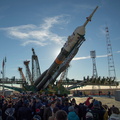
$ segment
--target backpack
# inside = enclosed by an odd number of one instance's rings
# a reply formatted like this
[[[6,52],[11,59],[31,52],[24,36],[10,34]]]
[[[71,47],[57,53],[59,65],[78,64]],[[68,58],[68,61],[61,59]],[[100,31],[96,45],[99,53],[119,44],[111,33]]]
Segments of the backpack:
[[[102,120],[104,119],[104,111],[100,109],[94,108],[96,109],[92,109],[91,111],[93,115],[93,119],[94,118],[93,120]]]

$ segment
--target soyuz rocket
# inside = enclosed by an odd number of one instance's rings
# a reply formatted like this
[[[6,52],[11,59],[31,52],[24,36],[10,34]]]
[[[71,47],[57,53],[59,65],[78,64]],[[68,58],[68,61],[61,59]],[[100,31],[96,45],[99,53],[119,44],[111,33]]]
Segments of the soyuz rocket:
[[[97,6],[87,19],[83,25],[76,28],[72,35],[68,37],[68,39],[62,48],[60,52],[51,66],[46,71],[41,74],[41,76],[36,79],[34,83],[34,86],[36,86],[37,90],[45,89],[50,83],[55,81],[58,76],[59,76],[61,72],[65,70],[70,62],[77,53],[79,49],[79,48],[85,40],[84,36],[85,34],[85,28],[88,22],[92,20],[91,19],[96,10],[97,10],[98,6]]]

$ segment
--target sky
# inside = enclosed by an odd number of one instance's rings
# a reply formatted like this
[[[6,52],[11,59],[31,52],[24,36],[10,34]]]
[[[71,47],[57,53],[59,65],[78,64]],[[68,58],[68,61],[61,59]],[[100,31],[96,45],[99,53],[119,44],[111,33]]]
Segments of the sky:
[[[100,6],[96,12],[93,17],[91,23],[90,21],[86,27],[85,40],[78,52],[72,61],[71,61],[67,76],[69,79],[82,80],[84,76],[92,76],[93,72],[93,65],[92,60],[90,56],[90,51],[96,50],[96,57],[95,59],[98,76],[104,77],[108,77],[108,64],[107,53],[106,36],[106,32],[105,28],[108,27],[114,61],[115,68],[117,80],[120,80],[120,29],[119,25],[120,21],[120,15],[119,13],[120,9],[119,4],[120,6],[120,1],[118,0],[113,1],[111,0],[59,0],[61,1],[55,0],[0,0],[0,61],[1,65],[0,66],[0,70],[2,70],[2,66],[3,60],[6,56],[5,69],[5,77],[11,78],[11,77],[15,76],[16,78],[20,78],[20,75],[18,71],[18,67],[22,67],[25,75],[25,67],[23,61],[27,60],[31,60],[32,52],[31,48],[34,48],[35,52],[39,59],[40,69],[42,73],[49,68],[59,53],[64,44],[69,36],[72,34],[76,27],[83,25],[87,18],[92,12],[96,6]],[[31,61],[29,66],[31,70]],[[0,77],[2,77],[2,74],[0,74]]]

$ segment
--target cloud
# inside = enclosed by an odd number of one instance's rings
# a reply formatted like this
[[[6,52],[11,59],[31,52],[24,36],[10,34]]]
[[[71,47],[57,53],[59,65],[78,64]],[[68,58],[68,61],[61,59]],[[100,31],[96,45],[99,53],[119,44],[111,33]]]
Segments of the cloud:
[[[92,58],[89,56],[85,57],[77,57],[73,58],[73,60],[77,60],[86,59]]]
[[[13,37],[19,38],[20,39],[24,39],[29,38],[29,35],[26,33],[25,33],[18,31],[9,31],[9,35]]]
[[[120,51],[117,51],[117,53],[120,53]]]
[[[91,57],[92,56],[87,56],[85,57],[76,57],[72,59],[75,60],[79,60],[86,59],[90,59]],[[98,56],[95,57],[98,58],[108,57],[108,55],[100,55]]]
[[[61,20],[62,20],[62,22],[64,21],[60,18],[64,18],[63,17],[62,15],[59,16],[57,16],[49,18],[46,18],[45,17],[44,22],[41,26],[41,28],[45,30],[49,30],[54,24],[60,24]]]
[[[98,58],[107,57],[111,55],[101,55],[99,56],[95,56]]]
[[[25,46],[29,44],[33,44],[43,46],[47,45],[45,43],[38,41],[40,42],[33,40],[29,41],[31,40],[25,42],[21,45]]]
[[[62,24],[66,22],[66,18],[65,20],[63,19],[65,15],[62,15],[53,17],[47,18],[45,18],[43,24],[42,24],[38,26],[32,24],[17,26],[5,28],[0,28],[0,30],[2,30],[6,31],[8,36],[13,39],[16,39],[21,41],[23,46],[25,46],[29,44],[33,44],[43,46],[50,44],[52,42],[56,44],[61,44],[59,45],[63,44],[66,39],[66,37],[64,36],[60,36],[56,33],[51,32],[52,27],[53,27],[57,24]]]

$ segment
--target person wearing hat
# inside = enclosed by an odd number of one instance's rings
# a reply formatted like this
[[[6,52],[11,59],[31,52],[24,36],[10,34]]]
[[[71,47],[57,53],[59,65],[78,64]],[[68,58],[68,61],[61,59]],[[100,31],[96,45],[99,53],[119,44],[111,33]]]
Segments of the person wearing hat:
[[[53,120],[68,120],[67,113],[63,110],[58,110],[55,114],[55,119]]]
[[[86,120],[93,120],[93,114],[92,113],[88,111],[86,114]]]
[[[112,113],[109,118],[108,120],[120,120],[120,110],[116,107],[112,107],[111,111]]]
[[[98,100],[95,100],[93,103],[93,107],[96,108],[100,109],[98,108],[100,108],[100,104]]]
[[[56,100],[55,100],[51,102],[49,107],[46,107],[44,111],[43,118],[44,120],[48,120],[51,115],[52,117],[53,111],[53,110],[56,106]]]
[[[80,119],[75,111],[74,106],[70,106],[68,109],[69,113],[68,114],[68,120],[80,120]]]
[[[105,112],[102,108],[101,110],[100,103],[98,100],[95,100],[93,103],[93,109],[92,107],[91,112],[93,115],[94,120],[103,120],[104,118],[104,114]]]

